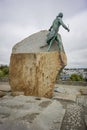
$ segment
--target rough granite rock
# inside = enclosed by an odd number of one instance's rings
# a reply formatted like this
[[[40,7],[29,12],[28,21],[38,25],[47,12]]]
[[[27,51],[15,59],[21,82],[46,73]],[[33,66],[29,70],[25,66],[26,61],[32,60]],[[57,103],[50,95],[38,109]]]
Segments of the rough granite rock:
[[[22,96],[17,96],[15,97],[11,96],[3,97],[0,101],[0,130],[60,130],[61,125],[63,117],[65,113],[65,110],[60,102],[58,101],[53,100],[46,98],[41,97],[41,100],[37,100],[37,97],[30,96],[26,96],[20,95]]]
[[[82,88],[84,89],[80,89],[80,91],[82,95],[87,95],[87,88]]]
[[[1,91],[0,92],[0,98],[6,95],[6,93]]]
[[[52,45],[51,49],[48,53],[47,51],[48,47],[47,47],[40,49],[40,45],[41,46],[46,44],[46,36],[48,32],[45,30],[46,31],[41,31],[37,33],[32,35],[18,43],[13,47],[10,62],[10,67],[9,82],[11,86],[11,88],[13,92],[20,91],[22,92],[23,91],[25,95],[31,95],[35,96],[46,97],[51,98],[53,94],[53,90],[57,74],[64,68],[67,63],[67,61],[63,46],[62,44],[62,48],[61,52],[58,51],[58,47],[56,43],[56,42]]]

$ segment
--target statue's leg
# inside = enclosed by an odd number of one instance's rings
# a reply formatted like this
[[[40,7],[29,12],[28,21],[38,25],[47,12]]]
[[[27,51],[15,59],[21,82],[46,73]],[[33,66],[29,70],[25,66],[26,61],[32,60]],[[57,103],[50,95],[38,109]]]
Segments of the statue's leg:
[[[59,57],[61,61],[62,65],[64,65],[64,63],[62,59],[61,51],[63,50],[62,45],[62,41],[59,35],[56,37],[56,39],[59,51]]]
[[[58,34],[56,41],[57,39],[57,43],[59,51],[62,51],[62,41],[59,35]]]
[[[51,40],[47,51],[50,51],[50,49],[55,39],[55,38],[54,36],[52,40]]]

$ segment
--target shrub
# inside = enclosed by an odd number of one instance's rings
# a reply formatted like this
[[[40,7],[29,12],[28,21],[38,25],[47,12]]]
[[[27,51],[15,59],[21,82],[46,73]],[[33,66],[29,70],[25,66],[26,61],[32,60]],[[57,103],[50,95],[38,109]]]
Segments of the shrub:
[[[4,77],[4,74],[2,70],[0,70],[0,77]]]
[[[0,68],[0,77],[7,77],[9,73],[9,67],[6,65],[1,65]]]
[[[76,74],[72,74],[70,77],[71,80],[74,81],[83,81],[83,77],[80,75]]]

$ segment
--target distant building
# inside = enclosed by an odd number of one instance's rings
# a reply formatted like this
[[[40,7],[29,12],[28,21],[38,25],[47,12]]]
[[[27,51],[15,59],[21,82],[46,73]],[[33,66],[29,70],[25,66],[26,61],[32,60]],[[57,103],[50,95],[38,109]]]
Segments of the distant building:
[[[87,82],[87,71],[84,71],[83,76],[83,77]]]
[[[71,75],[73,74],[77,74],[82,76],[83,78],[87,80],[87,69],[81,68],[74,68],[70,69],[66,68],[64,69],[63,69],[62,73],[60,75],[60,79],[63,80],[69,80]]]
[[[62,80],[69,80],[70,78],[70,76],[65,74],[66,75],[61,75],[60,78]]]

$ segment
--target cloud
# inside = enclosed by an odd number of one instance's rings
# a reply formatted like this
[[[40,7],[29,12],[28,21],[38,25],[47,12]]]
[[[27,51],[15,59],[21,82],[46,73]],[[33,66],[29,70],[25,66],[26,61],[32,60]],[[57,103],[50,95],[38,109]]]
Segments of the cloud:
[[[68,54],[68,65],[65,67],[71,67],[69,68],[77,67],[81,68],[85,67],[86,69],[87,65],[87,59],[86,61],[87,55],[87,49],[84,49],[84,51],[82,50],[73,51]]]
[[[67,20],[70,25],[70,33],[67,34],[65,31],[61,30],[62,35],[64,43],[65,49],[67,53],[68,61],[69,59],[68,64],[72,64],[73,67],[75,65],[75,62],[77,63],[78,64],[79,62],[79,66],[83,66],[85,65],[87,67],[86,57],[87,55],[86,56],[87,50],[87,33],[86,35],[87,29],[87,25],[86,27],[87,20],[86,15],[87,17],[87,11],[85,11]],[[73,62],[71,61],[75,61]]]
[[[80,65],[84,65],[84,63],[81,59],[81,55],[83,60],[86,61],[86,54],[87,42],[86,44],[87,38],[86,34],[87,30],[86,24],[87,22],[87,17],[86,19],[87,13],[87,9],[85,12],[85,10],[87,7],[86,0],[67,0],[67,2],[64,0],[44,0],[44,2],[43,2],[40,0],[34,1],[36,0],[13,0],[15,1],[9,0],[2,0],[4,1],[0,1],[0,64],[5,63],[5,64],[9,64],[12,47],[18,42],[32,34],[41,30],[48,29],[51,25],[53,21],[56,16],[61,10],[64,14],[64,22],[70,26],[70,33],[67,32],[60,28],[60,32],[62,36],[63,41],[65,50],[67,55],[68,61],[68,66],[75,66],[79,58]],[[86,62],[85,63],[85,65],[87,65]]]

